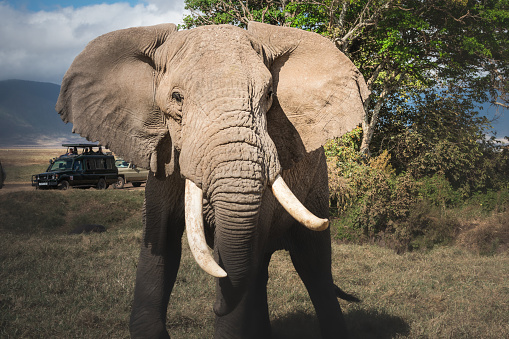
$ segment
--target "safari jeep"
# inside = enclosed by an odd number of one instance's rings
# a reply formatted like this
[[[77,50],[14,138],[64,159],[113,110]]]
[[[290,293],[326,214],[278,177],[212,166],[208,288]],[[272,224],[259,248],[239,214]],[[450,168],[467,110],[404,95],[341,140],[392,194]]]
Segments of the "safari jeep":
[[[112,186],[117,189],[122,189],[126,183],[131,182],[133,187],[137,187],[141,186],[141,184],[146,182],[149,170],[137,167],[131,163],[126,162],[126,161],[120,158],[116,159],[115,164],[118,170],[118,177],[117,182]]]
[[[106,189],[108,186],[117,182],[118,171],[115,165],[115,160],[113,155],[103,154],[101,146],[93,144],[63,144],[64,147],[68,147],[67,153],[57,158],[50,160],[50,164],[46,172],[38,174],[32,176],[32,185],[39,189],[56,188],[65,190],[71,187],[95,187],[98,189]],[[94,147],[99,149],[94,151]]]

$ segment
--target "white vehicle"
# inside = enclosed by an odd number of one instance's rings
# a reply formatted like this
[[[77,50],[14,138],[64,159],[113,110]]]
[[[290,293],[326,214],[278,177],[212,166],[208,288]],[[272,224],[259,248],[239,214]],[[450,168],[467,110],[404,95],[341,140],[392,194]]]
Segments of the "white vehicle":
[[[133,187],[139,187],[142,183],[146,183],[149,171],[149,170],[137,167],[131,163],[129,163],[122,159],[116,158],[115,164],[118,170],[118,175],[117,182],[112,186],[117,189],[122,189],[126,183],[131,183]]]

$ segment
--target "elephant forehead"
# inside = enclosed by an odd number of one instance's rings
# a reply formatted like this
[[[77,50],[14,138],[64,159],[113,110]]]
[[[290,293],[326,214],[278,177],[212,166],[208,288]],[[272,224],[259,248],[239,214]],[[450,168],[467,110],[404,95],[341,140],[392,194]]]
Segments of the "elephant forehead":
[[[227,26],[214,26],[194,29],[189,31],[183,31],[181,36],[171,41],[165,47],[165,51],[161,50],[160,57],[160,63],[166,59],[166,64],[160,68],[165,72],[166,84],[179,86],[190,91],[186,94],[202,95],[205,91],[208,95],[222,96],[222,93],[229,94],[236,90],[258,93],[265,91],[272,82],[272,76],[263,62],[263,58],[252,48],[251,43],[244,30]]]
[[[224,42],[228,42],[232,44],[249,41],[248,36],[245,30],[235,26],[227,25],[210,25],[208,26],[203,26],[190,30],[189,32],[198,38],[207,41],[219,43]]]
[[[253,47],[249,36],[245,30],[237,27],[226,25],[216,25],[212,26],[203,26],[191,30],[179,32],[173,36],[165,43],[165,47],[159,53],[160,63],[168,62],[174,66],[186,67],[190,69],[212,69],[222,65],[221,70],[227,74],[235,74],[236,71],[249,69],[251,64],[254,69],[260,67],[258,64],[263,61]]]

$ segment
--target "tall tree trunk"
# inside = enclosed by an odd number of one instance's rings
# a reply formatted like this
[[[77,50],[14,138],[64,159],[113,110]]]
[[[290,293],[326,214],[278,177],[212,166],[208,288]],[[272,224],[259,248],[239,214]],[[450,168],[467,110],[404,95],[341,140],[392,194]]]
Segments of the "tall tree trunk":
[[[369,158],[370,156],[370,151],[369,149],[375,128],[378,122],[380,113],[382,106],[386,100],[386,97],[401,83],[402,75],[397,71],[393,71],[390,75],[383,80],[383,89],[379,96],[371,114],[368,114],[368,108],[374,94],[372,93],[368,99],[364,102],[364,109],[366,113],[362,122],[363,136],[360,151],[363,155]],[[378,76],[380,71],[377,70],[369,80],[367,83],[369,89],[371,90],[372,85]]]
[[[388,86],[385,86],[377,101],[373,110],[369,116],[367,107],[370,101],[371,100],[367,99],[364,108],[366,113],[362,122],[363,135],[361,144],[360,151],[363,155],[369,158],[370,156],[370,152],[369,148],[373,135],[376,125],[378,121],[380,111],[385,100],[385,98],[389,91]]]

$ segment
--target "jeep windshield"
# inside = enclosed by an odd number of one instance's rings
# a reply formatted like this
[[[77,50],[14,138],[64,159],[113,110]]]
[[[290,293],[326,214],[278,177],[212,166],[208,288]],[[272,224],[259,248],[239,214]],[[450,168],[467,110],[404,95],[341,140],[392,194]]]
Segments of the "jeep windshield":
[[[55,172],[59,171],[70,170],[72,166],[73,159],[58,159],[52,163],[49,167],[47,171],[48,172]]]
[[[117,159],[115,162],[115,166],[118,168],[127,168],[129,167],[129,163],[122,159]]]

